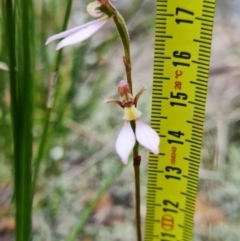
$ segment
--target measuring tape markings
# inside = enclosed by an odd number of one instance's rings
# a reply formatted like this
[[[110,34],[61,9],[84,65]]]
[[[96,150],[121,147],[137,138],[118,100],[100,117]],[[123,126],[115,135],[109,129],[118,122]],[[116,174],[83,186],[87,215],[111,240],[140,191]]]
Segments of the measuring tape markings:
[[[161,139],[161,152],[158,157],[150,153],[149,158],[147,206],[147,212],[145,234],[145,241],[153,241],[157,240],[166,241],[189,241],[192,239],[193,219],[198,181],[198,173],[201,150],[208,76],[215,2],[203,0],[188,1],[176,0],[157,0],[156,33],[154,64],[154,74],[152,106],[152,116],[151,125],[158,132]]]

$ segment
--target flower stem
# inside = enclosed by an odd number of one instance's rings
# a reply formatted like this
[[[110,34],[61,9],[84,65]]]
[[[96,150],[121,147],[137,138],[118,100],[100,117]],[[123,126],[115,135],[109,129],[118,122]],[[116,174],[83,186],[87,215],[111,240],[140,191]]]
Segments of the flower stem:
[[[141,229],[141,221],[140,204],[140,170],[141,156],[136,156],[135,158],[134,156],[133,162],[135,177],[135,191],[136,209],[136,227],[137,241],[141,241],[142,240]]]
[[[128,31],[124,20],[120,13],[117,10],[108,0],[105,4],[106,9],[107,9],[106,13],[110,13],[113,18],[114,22],[119,34],[120,38],[121,38],[124,49],[125,57],[124,55],[123,60],[125,67],[127,77],[127,81],[129,85],[131,90],[131,95],[132,93],[132,85],[131,70],[131,66],[130,47],[130,41]]]
[[[136,229],[137,241],[141,241],[142,240],[141,229],[141,219],[140,204],[141,200],[140,195],[140,171],[141,157],[139,154],[138,147],[139,149],[139,143],[136,141],[133,151],[133,164],[134,168],[135,184],[135,205],[136,225]],[[134,121],[130,123],[135,133],[136,124]]]
[[[104,7],[101,10],[113,18],[115,24],[122,42],[124,49],[125,56],[123,56],[123,62],[124,62],[127,79],[127,81],[129,85],[131,93],[132,95],[132,81],[131,72],[132,68],[131,66],[130,45],[130,41],[128,31],[124,20],[120,13],[117,10],[108,0],[100,0]],[[141,158],[138,154],[138,143],[137,140],[133,150],[133,161],[135,177],[135,189],[136,211],[136,225],[137,241],[141,241],[142,240],[141,229],[141,224],[140,201],[140,168]],[[133,130],[135,133],[135,121],[132,121],[131,124]]]

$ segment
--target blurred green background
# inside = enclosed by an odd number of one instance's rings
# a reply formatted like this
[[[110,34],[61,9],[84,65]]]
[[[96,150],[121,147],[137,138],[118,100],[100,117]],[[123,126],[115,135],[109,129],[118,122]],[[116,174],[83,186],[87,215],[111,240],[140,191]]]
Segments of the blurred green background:
[[[51,118],[49,134],[40,171],[34,200],[33,219],[33,241],[65,241],[73,231],[84,210],[94,197],[104,180],[111,174],[120,160],[114,150],[115,140],[123,124],[121,108],[103,103],[104,98],[118,98],[117,85],[120,80],[125,78],[124,67],[122,63],[123,48],[112,21],[109,21],[102,29],[89,39],[78,45],[64,48],[62,62],[59,73],[55,103]],[[196,204],[194,241],[236,241],[240,239],[240,115],[240,2],[236,0],[216,0],[216,8],[207,103],[198,192]],[[83,229],[76,240],[87,241],[130,241],[135,240],[134,219],[134,180],[133,169],[130,163],[104,194],[94,209]],[[150,123],[151,95],[153,68],[155,9],[155,1],[145,0],[121,0],[114,3],[125,18],[130,34],[133,69],[134,93],[138,91],[144,83],[148,88],[139,101],[139,109],[144,113],[141,120]],[[33,133],[34,139],[33,150],[35,156],[42,133],[49,82],[53,71],[56,53],[55,48],[57,41],[45,47],[45,42],[48,37],[61,31],[62,22],[67,4],[65,0],[40,0],[34,2],[35,14],[35,83],[34,124]],[[12,180],[12,149],[10,105],[8,72],[5,65],[7,53],[3,43],[4,29],[1,15],[0,40],[0,207],[0,241],[10,241],[14,240],[14,218]],[[74,1],[68,28],[84,23],[92,19],[85,10],[89,1]],[[142,204],[142,222],[144,226],[146,206],[147,159],[149,155],[145,149],[140,149],[143,161],[141,166]]]

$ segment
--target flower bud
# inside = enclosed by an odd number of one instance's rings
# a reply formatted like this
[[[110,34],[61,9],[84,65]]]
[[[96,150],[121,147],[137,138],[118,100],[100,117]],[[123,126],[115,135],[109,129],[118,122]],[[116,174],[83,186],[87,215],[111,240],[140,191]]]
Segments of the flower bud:
[[[118,91],[121,97],[128,94],[131,94],[131,92],[129,84],[128,85],[127,81],[123,80],[121,80],[118,86]]]
[[[108,4],[109,0],[95,0],[98,2],[104,5],[107,4]]]
[[[97,1],[96,1],[94,2],[93,2],[89,4],[88,3],[87,9],[88,13],[93,17],[97,18],[101,16],[102,15],[102,11],[98,8],[101,6],[101,3]]]

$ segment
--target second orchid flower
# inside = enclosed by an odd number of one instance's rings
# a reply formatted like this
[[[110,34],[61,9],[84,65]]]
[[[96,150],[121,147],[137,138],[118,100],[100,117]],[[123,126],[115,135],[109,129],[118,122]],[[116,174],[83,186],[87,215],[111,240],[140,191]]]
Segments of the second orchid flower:
[[[137,140],[141,145],[150,150],[156,155],[159,153],[159,149],[160,139],[157,133],[152,128],[141,121],[139,119],[142,113],[136,108],[137,103],[138,99],[143,92],[147,88],[144,86],[138,93],[133,100],[129,85],[125,80],[121,80],[118,86],[118,91],[121,97],[121,101],[112,99],[108,99],[103,102],[108,103],[113,103],[117,104],[124,109],[124,115],[123,117],[124,121],[124,125],[119,134],[116,141],[116,151],[121,158],[122,162],[127,165],[129,156],[132,151]],[[133,130],[130,121],[135,121],[135,133]]]

